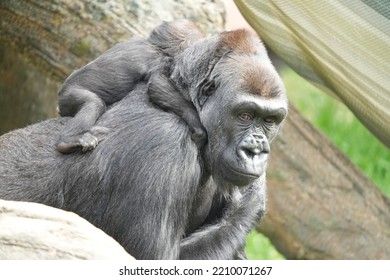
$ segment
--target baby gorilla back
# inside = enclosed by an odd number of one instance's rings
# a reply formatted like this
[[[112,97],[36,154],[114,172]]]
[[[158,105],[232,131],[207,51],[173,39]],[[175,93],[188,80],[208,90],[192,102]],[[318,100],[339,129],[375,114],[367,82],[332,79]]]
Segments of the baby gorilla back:
[[[169,77],[172,58],[201,37],[200,31],[191,23],[187,21],[175,21],[170,23],[166,22],[156,27],[147,39],[135,37],[124,43],[119,43],[85,66],[77,70],[67,78],[59,92],[58,106],[61,116],[74,116],[61,131],[56,149],[62,153],[71,153],[80,149],[84,152],[95,148],[99,141],[96,132],[101,133],[105,131],[94,127],[96,121],[105,111],[107,106],[119,101],[130,92],[139,83],[148,80],[150,76],[165,76],[165,86],[158,91],[151,91],[150,97],[154,104],[161,109],[172,112],[184,119],[193,132],[193,138],[200,148],[203,144],[205,139],[205,134],[194,106],[179,92],[175,86],[170,84]]]

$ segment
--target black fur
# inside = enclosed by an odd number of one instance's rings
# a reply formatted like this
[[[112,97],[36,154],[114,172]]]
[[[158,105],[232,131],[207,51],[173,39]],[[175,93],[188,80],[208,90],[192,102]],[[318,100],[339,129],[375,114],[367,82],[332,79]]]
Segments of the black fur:
[[[159,72],[163,75],[169,75],[170,59],[201,37],[201,33],[192,23],[182,20],[173,22],[165,22],[155,28],[147,39],[135,37],[126,42],[118,44],[104,53],[93,61],[71,74],[65,81],[59,92],[58,108],[61,116],[74,116],[61,131],[57,145],[57,149],[63,153],[71,153],[77,150],[87,151],[96,147],[99,140],[95,137],[93,127],[97,119],[105,112],[106,107],[120,100],[130,92],[138,82],[148,79],[151,73]],[[151,94],[150,98],[157,105],[176,114],[185,120],[193,132],[193,139],[199,147],[203,146],[206,137],[195,109],[184,98],[181,93],[176,90],[174,86],[170,86],[170,93],[166,95],[167,91],[162,91],[157,95]],[[169,79],[164,82],[169,86]]]
[[[202,204],[206,206],[206,215],[210,210],[212,198],[216,198],[213,206],[218,212],[222,210],[226,202],[224,198],[213,185],[212,178],[202,178],[202,164],[197,147],[192,141],[187,127],[174,115],[155,109],[145,101],[146,85],[131,94],[102,116],[98,123],[111,131],[97,148],[87,154],[75,153],[64,156],[54,150],[56,139],[55,135],[65,126],[69,118],[53,119],[0,136],[0,198],[14,200],[38,202],[77,213],[105,231],[112,236],[135,257],[141,259],[209,259],[232,259],[235,251],[242,247],[246,235],[257,220],[257,209],[265,207],[261,203],[265,197],[250,196],[249,190],[247,197],[230,202],[232,210],[220,218],[210,217],[208,224],[201,226],[205,217],[197,217],[192,213],[197,196],[202,196]],[[196,233],[187,232],[190,224],[193,228],[197,228]],[[198,186],[202,180],[206,181],[202,186]],[[253,213],[248,217],[248,212]]]

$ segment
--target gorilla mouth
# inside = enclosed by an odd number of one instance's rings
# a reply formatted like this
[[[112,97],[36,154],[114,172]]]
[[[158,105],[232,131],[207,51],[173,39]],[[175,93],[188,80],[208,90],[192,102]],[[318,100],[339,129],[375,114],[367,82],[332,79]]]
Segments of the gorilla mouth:
[[[261,176],[258,174],[247,172],[241,171],[236,169],[230,168],[230,171],[234,173],[242,176],[251,177],[256,179]]]
[[[261,174],[256,173],[252,172],[249,172],[245,170],[232,167],[229,163],[225,162],[224,161],[223,167],[225,170],[232,173],[231,175],[239,177],[245,177],[255,179],[259,178]]]

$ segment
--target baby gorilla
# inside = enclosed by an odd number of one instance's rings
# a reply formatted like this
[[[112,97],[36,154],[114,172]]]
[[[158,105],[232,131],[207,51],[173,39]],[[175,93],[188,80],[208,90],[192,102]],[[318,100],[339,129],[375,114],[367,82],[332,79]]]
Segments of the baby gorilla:
[[[175,113],[187,123],[192,133],[192,138],[200,148],[207,137],[193,103],[181,94],[168,78],[173,57],[202,37],[202,33],[189,21],[182,20],[172,22],[166,22],[154,28],[147,39],[135,37],[124,43],[119,43],[88,64],[72,73],[65,81],[59,92],[58,108],[61,116],[72,116],[62,131],[57,144],[57,150],[62,153],[71,153],[81,148],[84,152],[93,149],[104,136],[106,129],[102,127],[94,126],[96,121],[105,111],[106,107],[120,100],[135,88],[136,84],[141,81],[148,82],[149,86],[148,94],[151,101],[161,109]]]

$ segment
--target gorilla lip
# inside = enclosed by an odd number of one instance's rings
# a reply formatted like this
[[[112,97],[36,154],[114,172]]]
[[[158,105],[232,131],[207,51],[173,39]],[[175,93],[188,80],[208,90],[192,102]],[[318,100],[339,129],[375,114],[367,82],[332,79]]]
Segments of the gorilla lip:
[[[233,173],[238,175],[241,176],[248,177],[256,179],[260,177],[261,175],[261,174],[245,172],[242,171],[232,167],[227,163],[224,163],[223,166],[223,168],[227,169]]]
[[[249,173],[245,173],[235,169],[229,169],[233,172],[238,174],[243,175],[247,177],[251,177],[256,179],[260,177],[260,174]]]

